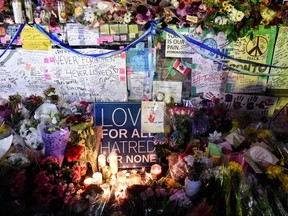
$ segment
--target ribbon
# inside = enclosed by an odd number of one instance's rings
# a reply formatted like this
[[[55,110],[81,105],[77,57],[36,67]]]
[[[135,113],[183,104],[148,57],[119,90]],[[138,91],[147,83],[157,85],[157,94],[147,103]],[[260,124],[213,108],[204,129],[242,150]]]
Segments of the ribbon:
[[[259,65],[268,67],[279,68],[283,69],[288,68],[288,67],[281,67],[264,64],[260,63],[252,62],[248,60],[238,59],[232,57],[225,54],[220,51],[210,47],[204,44],[184,35],[180,34],[173,30],[168,28],[164,28],[164,32],[165,31],[175,36],[180,38],[185,41],[188,45],[198,53],[203,56],[212,60],[222,65],[225,65],[230,68],[237,71],[232,71],[235,73],[253,76],[267,77],[272,76],[278,76],[282,75],[286,76],[288,75],[287,73],[269,74],[265,74],[253,73],[249,71],[234,67],[227,64],[227,60],[222,60],[215,58],[204,52],[200,49],[192,45],[193,44],[197,45],[198,47],[203,48],[210,51],[227,58],[236,61],[243,63],[246,63]]]
[[[194,39],[184,35],[183,34],[181,38],[183,38],[184,37],[186,42],[192,43],[193,44],[204,49],[214,53],[217,55],[224,57],[228,59],[243,63],[254,64],[271,68],[286,69],[288,69],[288,66],[285,67],[281,66],[275,66],[261,63],[253,62],[248,60],[236,58],[230,56],[224,53],[219,50],[215,49],[200,42],[195,40]],[[172,29],[168,28],[164,28],[163,30],[175,36],[181,37],[180,36],[177,32]]]
[[[3,55],[4,55],[14,42],[16,38],[20,35],[20,33],[24,27],[25,25],[26,24],[21,24],[14,35],[12,39],[8,45],[2,53],[1,52],[0,59],[1,59]]]
[[[103,53],[95,54],[88,54],[82,53],[72,48],[66,44],[64,43],[55,36],[50,34],[43,28],[37,24],[34,24],[35,29],[36,28],[52,41],[59,47],[65,50],[72,52],[76,54],[85,56],[90,57],[110,57],[114,55],[119,54],[128,50],[133,47],[134,47],[139,43],[143,41],[146,37],[150,35],[155,27],[155,25],[150,25],[149,29],[142,34],[138,39],[134,41],[130,44],[123,48],[119,50],[114,50]]]

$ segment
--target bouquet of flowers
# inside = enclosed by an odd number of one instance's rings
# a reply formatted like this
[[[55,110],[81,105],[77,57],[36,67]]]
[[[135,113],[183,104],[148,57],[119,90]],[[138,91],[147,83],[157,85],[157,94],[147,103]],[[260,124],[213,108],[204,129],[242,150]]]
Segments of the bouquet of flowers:
[[[42,211],[48,208],[52,211],[59,211],[63,206],[75,204],[76,201],[79,200],[79,196],[82,192],[80,183],[81,181],[80,166],[76,164],[72,167],[68,167],[64,166],[61,168],[57,158],[51,156],[44,158],[37,158],[28,168],[21,171],[17,173],[15,177],[14,184],[12,188],[12,197],[17,198],[21,202],[25,202],[27,206],[33,206],[33,204],[37,204],[43,207]]]
[[[130,186],[126,189],[127,195],[127,201],[131,209],[135,213],[141,213],[141,215],[147,215],[151,216],[162,215],[183,215],[186,211],[192,204],[190,200],[186,195],[186,194],[179,184],[170,179],[163,178],[157,181],[152,181],[146,185],[136,185]]]

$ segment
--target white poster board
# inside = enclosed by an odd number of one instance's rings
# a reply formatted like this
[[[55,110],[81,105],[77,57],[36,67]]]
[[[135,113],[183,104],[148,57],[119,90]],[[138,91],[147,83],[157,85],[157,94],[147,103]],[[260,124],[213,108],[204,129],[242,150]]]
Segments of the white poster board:
[[[5,98],[13,94],[19,93],[25,97],[32,94],[43,95],[43,90],[51,85],[56,88],[58,95],[66,99],[73,100],[100,101],[127,101],[126,66],[126,57],[125,53],[112,56],[107,58],[93,57],[88,57],[76,54],[60,49],[53,49],[49,51],[31,51],[19,49],[20,50],[9,50],[0,60],[0,95]],[[94,49],[82,49],[77,51],[84,53],[97,54],[95,53],[106,52],[106,50]]]

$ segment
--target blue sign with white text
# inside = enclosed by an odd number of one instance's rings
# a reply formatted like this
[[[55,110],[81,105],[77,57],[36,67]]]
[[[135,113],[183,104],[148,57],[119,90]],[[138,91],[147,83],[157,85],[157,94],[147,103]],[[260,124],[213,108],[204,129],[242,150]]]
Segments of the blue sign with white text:
[[[153,141],[153,134],[147,133],[141,133],[141,102],[94,102],[94,117],[96,126],[103,126],[103,136],[101,142],[101,146],[100,153],[105,154],[107,157],[111,151],[114,150],[118,153],[118,164],[119,168],[129,168],[146,167],[151,165],[157,163],[157,155]]]

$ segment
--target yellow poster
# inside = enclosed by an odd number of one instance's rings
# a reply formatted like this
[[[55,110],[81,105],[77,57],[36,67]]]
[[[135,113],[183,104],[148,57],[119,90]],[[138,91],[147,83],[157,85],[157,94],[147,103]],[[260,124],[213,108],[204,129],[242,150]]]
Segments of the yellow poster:
[[[22,40],[22,48],[26,50],[50,50],[52,47],[50,39],[47,38],[44,34],[34,27],[32,26],[26,25],[23,29],[20,35]],[[49,31],[48,27],[49,26],[45,27],[46,31]]]

